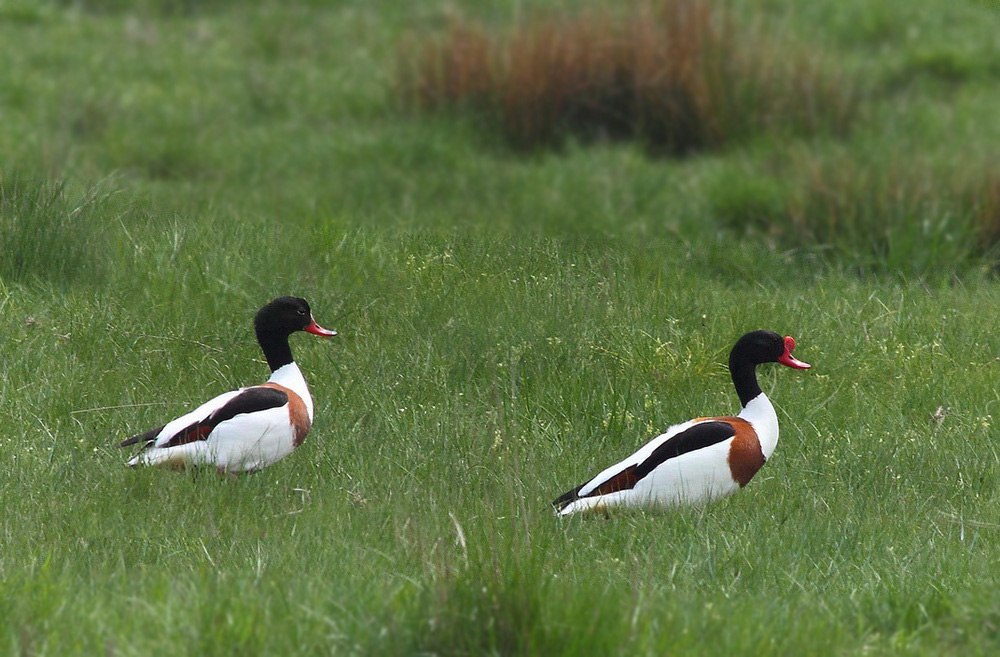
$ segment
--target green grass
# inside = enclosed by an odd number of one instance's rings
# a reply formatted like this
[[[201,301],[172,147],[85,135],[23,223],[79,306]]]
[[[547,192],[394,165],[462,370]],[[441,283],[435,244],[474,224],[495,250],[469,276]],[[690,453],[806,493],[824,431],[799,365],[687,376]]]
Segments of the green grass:
[[[298,4],[148,2],[130,11],[121,2],[0,2],[0,36],[6,65],[0,72],[0,418],[0,653],[11,654],[467,655],[994,654],[999,646],[1000,458],[996,445],[998,289],[992,247],[964,200],[990,162],[998,76],[992,46],[1000,14],[977,3],[819,2],[792,11],[783,1],[734,3],[739,12],[780,18],[790,38],[817,39],[870,84],[859,125],[844,139],[764,139],[714,155],[675,160],[648,157],[634,144],[569,145],[561,152],[521,157],[495,145],[472,120],[405,117],[394,104],[391,67],[403,37],[447,24],[447,5]],[[676,421],[737,406],[723,362],[735,338],[757,327],[794,335],[810,372],[762,367],[761,381],[778,408],[783,433],[774,457],[742,493],[706,508],[556,520],[547,503]],[[250,330],[251,314],[273,295],[308,297],[319,322],[342,332],[332,341],[296,334],[292,346],[316,397],[317,421],[302,448],[269,470],[239,478],[125,468],[115,444],[229,388],[261,380],[267,372]],[[514,19],[518,5],[467,2],[462,11],[501,25]],[[822,221],[797,234],[793,211],[804,207]],[[882,192],[898,182],[918,191],[893,205]],[[849,235],[830,223],[845,216],[857,222]]]

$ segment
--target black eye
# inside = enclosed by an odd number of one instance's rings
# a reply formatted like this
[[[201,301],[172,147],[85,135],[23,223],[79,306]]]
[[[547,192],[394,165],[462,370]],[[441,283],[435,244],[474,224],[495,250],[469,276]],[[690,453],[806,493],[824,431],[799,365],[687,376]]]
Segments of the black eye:
[[[298,315],[304,316],[307,314],[305,310],[301,309],[298,309],[297,311]]]

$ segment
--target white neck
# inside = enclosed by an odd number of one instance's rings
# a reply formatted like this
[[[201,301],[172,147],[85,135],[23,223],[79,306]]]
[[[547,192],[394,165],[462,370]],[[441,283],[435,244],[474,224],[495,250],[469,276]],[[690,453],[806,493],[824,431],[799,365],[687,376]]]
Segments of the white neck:
[[[750,422],[757,434],[765,458],[770,458],[777,445],[779,432],[777,416],[773,406],[765,394],[761,392],[743,407],[738,416]]]
[[[311,421],[313,417],[313,401],[310,394],[304,377],[302,373],[295,362],[291,362],[273,371],[271,376],[268,381],[274,383],[278,384],[290,389],[299,395],[302,399],[307,409],[310,420]]]

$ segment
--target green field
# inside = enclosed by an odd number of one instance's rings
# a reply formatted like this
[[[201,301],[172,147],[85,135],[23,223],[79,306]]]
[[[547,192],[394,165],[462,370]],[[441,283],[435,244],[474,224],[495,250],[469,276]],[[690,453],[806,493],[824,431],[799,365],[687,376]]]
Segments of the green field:
[[[993,415],[1000,404],[997,257],[1000,234],[1000,8],[976,1],[718,0],[741,25],[755,25],[784,49],[817,54],[857,104],[844,131],[762,129],[682,156],[652,152],[641,141],[560,136],[557,143],[526,151],[506,145],[490,118],[464,108],[417,112],[398,95],[401,45],[442,33],[458,14],[499,32],[540,17],[617,6],[609,2],[327,2],[136,0],[0,0],[0,419],[0,655],[995,655],[1000,649],[1000,455]],[[794,336],[809,372],[762,366],[760,382],[777,407],[783,433],[773,458],[742,493],[704,508],[556,519],[548,503],[677,421],[739,410],[724,362],[736,337],[759,327]],[[291,344],[316,399],[316,421],[303,447],[279,464],[249,477],[128,469],[116,442],[182,413],[217,393],[267,378],[249,321],[260,304],[285,293],[307,297],[318,322],[341,333],[330,341],[295,335]]]

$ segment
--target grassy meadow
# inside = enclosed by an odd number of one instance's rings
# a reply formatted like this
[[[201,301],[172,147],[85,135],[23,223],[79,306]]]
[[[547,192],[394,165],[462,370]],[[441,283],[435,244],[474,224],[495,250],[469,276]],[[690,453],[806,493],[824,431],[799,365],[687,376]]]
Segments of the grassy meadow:
[[[1000,454],[998,447],[1000,172],[1000,7],[968,1],[746,0],[684,3],[744,49],[703,53],[671,40],[704,74],[661,88],[634,74],[648,94],[613,119],[587,111],[619,95],[554,95],[543,70],[553,60],[579,73],[585,46],[635,25],[627,7],[602,0],[399,2],[112,0],[0,0],[0,419],[0,655],[994,655],[1000,647]],[[758,327],[793,335],[810,371],[760,367],[761,384],[778,409],[782,437],[771,461],[741,493],[707,507],[557,520],[548,503],[677,421],[739,408],[724,362],[735,339]],[[316,421],[304,445],[277,466],[240,478],[126,468],[117,441],[170,419],[213,395],[267,377],[249,322],[259,305],[284,293],[307,297],[318,322],[341,333],[329,341],[298,333],[291,344],[316,400]],[[654,117],[676,104],[703,138],[683,143]],[[606,79],[632,79],[633,53]],[[514,68],[517,52],[539,53]]]

